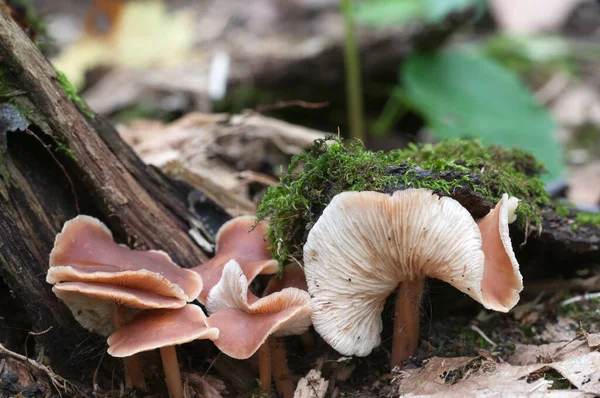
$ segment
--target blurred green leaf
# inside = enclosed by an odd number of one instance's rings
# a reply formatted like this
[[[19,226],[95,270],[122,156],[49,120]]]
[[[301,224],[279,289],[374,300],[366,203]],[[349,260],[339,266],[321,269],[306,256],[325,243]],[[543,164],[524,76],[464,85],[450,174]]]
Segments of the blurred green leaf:
[[[481,0],[368,0],[356,4],[356,8],[355,13],[357,21],[368,25],[381,26],[402,24],[410,22],[424,22],[435,23],[444,19],[449,13],[460,10],[475,4],[483,4]]]
[[[508,147],[520,147],[530,151],[546,164],[548,172],[547,179],[553,179],[561,174],[563,167],[560,147],[555,137],[556,126],[544,107],[537,103],[528,89],[513,72],[504,68],[485,56],[472,52],[461,50],[455,50],[429,54],[416,54],[406,61],[401,70],[401,77],[404,84],[404,98],[410,106],[424,116],[433,132],[439,138],[457,138],[462,137],[479,138],[486,144],[496,144]]]
[[[462,10],[476,4],[485,4],[480,0],[424,0],[425,16],[426,21],[433,23],[441,21],[449,14],[455,11]]]
[[[376,0],[360,2],[356,4],[355,12],[356,20],[359,22],[370,25],[381,26],[399,24],[405,23],[417,20],[422,20],[425,16],[425,11],[424,0]]]

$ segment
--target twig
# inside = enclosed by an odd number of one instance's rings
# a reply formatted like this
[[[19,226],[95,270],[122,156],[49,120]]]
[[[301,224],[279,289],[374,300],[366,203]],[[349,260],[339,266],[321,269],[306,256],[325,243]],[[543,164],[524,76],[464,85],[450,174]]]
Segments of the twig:
[[[45,330],[40,332],[36,332],[28,331],[28,333],[25,339],[24,344],[25,357],[29,359],[28,354],[27,343],[30,336],[37,336],[45,334],[50,331],[53,327],[52,325]],[[28,362],[26,362],[26,368],[28,373],[30,373],[29,366]]]
[[[259,113],[291,107],[299,107],[311,109],[316,109],[323,108],[329,105],[329,102],[308,102],[300,100],[289,100],[287,101],[278,101],[273,104],[267,105],[259,105],[255,107],[254,111]]]
[[[70,382],[55,373],[48,367],[41,364],[36,361],[14,352],[6,348],[0,343],[0,354],[7,355],[18,360],[23,361],[38,370],[45,373],[50,379],[60,396],[62,397],[60,392],[61,388],[65,392],[73,396],[78,396],[85,397],[85,394]]]
[[[67,179],[70,185],[71,190],[74,197],[77,213],[80,213],[80,209],[79,204],[78,197],[76,193],[74,184],[72,180],[64,167],[58,160],[54,155],[50,149],[50,145],[46,145],[32,130],[26,129],[26,134],[33,136],[45,149],[52,158],[61,169],[63,173]]]
[[[573,297],[568,299],[561,302],[560,305],[562,307],[578,302],[591,299],[600,298],[600,292],[595,292],[597,293],[586,293],[582,295]]]
[[[349,127],[352,137],[359,139],[364,143],[366,138],[365,129],[361,72],[360,59],[356,37],[353,7],[353,0],[340,0],[340,5],[344,18],[345,37],[344,44],[346,87],[348,105],[347,110]]]
[[[497,344],[490,339],[480,328],[474,325],[471,325],[470,328],[477,333],[487,342],[492,346],[492,348],[497,346]]]
[[[102,355],[98,364],[94,372],[93,377],[93,394],[95,398],[97,396],[98,388],[97,379],[99,372],[100,367],[105,356],[106,352],[107,351],[103,351]]]
[[[219,352],[215,358],[211,361],[209,366],[204,373],[202,377],[203,378],[205,378],[208,373],[219,358],[221,356],[222,352],[220,350]]]
[[[4,93],[0,94],[0,98],[4,97],[6,98],[13,97],[21,95],[26,94],[26,91],[22,90],[16,90],[8,93]]]

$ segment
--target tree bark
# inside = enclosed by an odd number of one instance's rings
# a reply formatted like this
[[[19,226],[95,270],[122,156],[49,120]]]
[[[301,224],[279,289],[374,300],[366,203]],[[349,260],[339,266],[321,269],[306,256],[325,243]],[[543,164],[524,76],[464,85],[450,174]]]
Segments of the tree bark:
[[[0,317],[6,315],[19,318],[35,332],[53,328],[46,333],[35,337],[37,354],[42,354],[65,375],[92,375],[87,370],[96,366],[96,361],[75,361],[72,356],[77,346],[89,337],[75,322],[68,310],[54,295],[45,280],[49,255],[56,235],[66,221],[80,213],[95,216],[107,224],[115,234],[117,240],[137,249],[161,249],[169,253],[180,266],[189,267],[202,263],[208,258],[186,233],[188,212],[187,196],[191,189],[183,183],[172,181],[155,168],[145,165],[121,139],[114,129],[99,117],[88,118],[69,100],[52,67],[14,21],[0,9],[0,78],[11,93],[0,96],[0,103],[9,104],[0,115],[0,158],[0,276],[18,302],[19,308],[6,308],[3,300],[0,304]],[[11,131],[11,123],[5,116],[21,117],[13,114],[17,110],[26,116],[27,130]],[[0,292],[0,300],[8,292]],[[9,347],[21,351],[23,347]]]

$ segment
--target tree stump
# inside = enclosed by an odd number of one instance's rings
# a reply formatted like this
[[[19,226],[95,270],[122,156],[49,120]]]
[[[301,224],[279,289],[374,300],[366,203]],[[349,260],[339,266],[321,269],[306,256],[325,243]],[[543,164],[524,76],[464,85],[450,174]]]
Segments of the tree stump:
[[[121,139],[115,130],[100,117],[83,111],[72,102],[78,100],[74,92],[65,91],[56,72],[16,23],[0,8],[0,167],[0,318],[15,320],[25,330],[21,332],[9,329],[0,330],[0,341],[23,341],[27,331],[39,332],[52,328],[45,333],[29,337],[29,357],[43,358],[66,377],[91,376],[98,361],[76,360],[73,356],[75,349],[84,350],[90,335],[77,325],[66,306],[55,297],[45,280],[49,256],[55,237],[65,222],[79,214],[87,214],[98,218],[109,226],[118,241],[138,249],[160,249],[169,253],[178,264],[184,267],[197,265],[206,260],[206,256],[187,234],[188,224],[187,196],[191,189],[184,184],[168,179],[158,169],[145,165]],[[1,336],[5,333],[20,333],[20,338]],[[23,352],[23,346],[9,348]]]

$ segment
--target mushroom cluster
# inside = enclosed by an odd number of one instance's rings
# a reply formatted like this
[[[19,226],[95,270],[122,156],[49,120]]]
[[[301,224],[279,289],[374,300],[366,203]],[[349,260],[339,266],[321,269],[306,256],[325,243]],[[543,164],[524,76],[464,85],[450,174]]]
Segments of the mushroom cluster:
[[[246,359],[258,353],[261,385],[269,391],[274,376],[276,388],[286,398],[294,395],[282,336],[304,334],[312,324],[328,344],[344,355],[367,356],[381,341],[382,320],[380,314],[388,295],[397,290],[391,365],[396,366],[416,351],[418,341],[420,301],[425,277],[437,278],[450,284],[492,310],[506,312],[518,302],[523,285],[508,233],[508,225],[514,221],[518,200],[505,195],[486,217],[476,220],[455,200],[437,195],[426,189],[408,189],[391,195],[374,192],[343,192],[334,197],[310,231],[304,249],[304,268],[297,264],[286,266],[280,276],[272,276],[261,295],[255,295],[248,287],[259,274],[276,274],[278,265],[271,255],[265,237],[268,226],[252,217],[237,217],[223,225],[216,236],[216,255],[209,261],[190,270],[178,267],[165,252],[157,251],[136,251],[116,243],[107,227],[93,217],[79,216],[65,224],[51,253],[47,281],[52,284],[54,293],[68,306],[79,323],[87,329],[106,336],[110,355],[124,359],[128,384],[145,390],[143,369],[136,357],[141,352],[159,349],[171,398],[183,398],[183,388],[175,346],[199,339],[211,340],[224,354],[237,359]],[[205,305],[208,317],[200,306],[193,304],[194,299]]]
[[[283,279],[273,278],[265,293],[265,297],[259,298],[249,291],[248,286],[259,274],[274,274],[278,269],[277,262],[272,259],[265,240],[266,228],[265,223],[257,223],[255,217],[237,217],[224,224],[217,234],[216,255],[209,261],[191,270],[179,268],[166,253],[158,251],[136,251],[116,243],[107,227],[98,220],[88,216],[79,216],[67,222],[57,236],[51,253],[47,282],[53,285],[53,291],[69,308],[78,322],[87,329],[108,337],[108,354],[124,359],[128,386],[146,390],[142,368],[136,354],[155,349],[160,350],[167,385],[172,398],[183,398],[183,388],[175,346],[199,339],[212,340],[221,351],[235,358],[247,359],[260,349],[268,355],[261,355],[261,379],[264,388],[271,388],[271,366],[263,358],[270,359],[268,336],[298,334],[307,330],[311,323],[311,310],[303,274],[285,272]],[[276,351],[284,361],[273,370],[281,371],[287,368],[285,352],[281,346]],[[293,387],[290,380],[277,388],[285,391],[284,396],[293,396]],[[196,299],[207,306],[211,316],[207,317],[199,306],[188,303]]]
[[[518,302],[523,285],[508,233],[508,224],[515,219],[514,212],[519,200],[504,195],[494,210],[481,220],[474,220],[466,209],[453,199],[436,195],[428,189],[407,189],[390,195],[374,192],[344,192],[335,196],[311,230],[304,248],[304,268],[312,301],[314,327],[327,343],[344,355],[366,356],[381,342],[380,335],[382,328],[381,312],[386,298],[397,289],[391,366],[400,366],[403,360],[414,354],[418,344],[419,307],[425,277],[440,279],[450,284],[492,310],[506,312]]]

